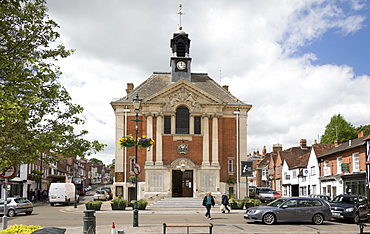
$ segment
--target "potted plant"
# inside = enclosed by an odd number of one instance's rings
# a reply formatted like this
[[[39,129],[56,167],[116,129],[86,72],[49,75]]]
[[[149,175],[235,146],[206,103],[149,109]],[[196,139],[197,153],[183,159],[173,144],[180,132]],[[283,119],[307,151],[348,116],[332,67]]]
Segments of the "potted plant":
[[[104,202],[101,201],[89,201],[85,202],[86,211],[87,210],[100,210],[101,208],[102,203]]]
[[[242,199],[229,199],[229,203],[231,208],[234,209],[243,209],[245,203],[244,202]]]
[[[141,150],[141,148],[149,148],[149,150],[150,150],[149,146],[150,147],[154,144],[154,140],[152,140],[152,139],[145,136],[143,136],[138,138],[138,142],[137,143]]]
[[[137,143],[136,139],[130,134],[131,135],[126,135],[125,137],[121,137],[119,140],[119,145],[120,143],[121,148],[126,147],[132,147],[136,145]]]
[[[235,178],[230,176],[227,181],[226,183],[229,185],[234,185],[236,182]]]
[[[145,210],[148,202],[146,202],[148,201],[144,199],[140,199],[137,201],[138,205],[138,209],[141,210]]]
[[[124,200],[120,194],[119,196],[118,196],[111,201],[111,206],[112,210],[125,210],[126,207],[128,202],[126,201],[128,200]]]

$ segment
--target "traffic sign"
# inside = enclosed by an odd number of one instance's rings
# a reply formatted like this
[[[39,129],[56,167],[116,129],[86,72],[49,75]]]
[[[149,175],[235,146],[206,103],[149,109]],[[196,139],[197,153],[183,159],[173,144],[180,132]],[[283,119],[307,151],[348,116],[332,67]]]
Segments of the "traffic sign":
[[[253,162],[251,161],[241,161],[241,169],[242,167],[241,172],[242,172],[241,175],[243,177],[253,177],[253,167],[252,169]]]
[[[137,163],[135,163],[133,169],[133,170],[135,174],[135,175],[139,175],[141,173],[141,169],[139,164]]]
[[[15,177],[17,173],[17,168],[15,166],[11,166],[7,168],[0,174],[0,177],[7,179],[10,179]]]

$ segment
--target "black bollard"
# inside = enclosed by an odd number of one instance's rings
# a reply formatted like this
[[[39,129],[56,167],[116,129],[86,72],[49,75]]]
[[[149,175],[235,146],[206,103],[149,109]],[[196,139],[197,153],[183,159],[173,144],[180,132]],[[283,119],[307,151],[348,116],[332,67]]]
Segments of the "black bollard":
[[[90,226],[94,229],[94,233],[96,229],[96,217],[94,216],[95,210],[86,210],[84,211],[85,215],[83,219],[83,233],[86,234]]]

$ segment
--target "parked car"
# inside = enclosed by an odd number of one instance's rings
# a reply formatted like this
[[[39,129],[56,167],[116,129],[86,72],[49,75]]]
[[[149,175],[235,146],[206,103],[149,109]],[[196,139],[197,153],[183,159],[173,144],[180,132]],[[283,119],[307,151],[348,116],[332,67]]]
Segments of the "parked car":
[[[97,190],[94,195],[93,198],[94,201],[99,200],[103,200],[107,201],[109,200],[109,196],[107,192],[104,190]]]
[[[274,200],[278,199],[282,197],[281,193],[280,193],[276,191],[272,191]]]
[[[105,190],[108,194],[109,195],[109,199],[112,199],[113,197],[113,192],[111,188],[109,187],[102,187],[101,190]]]
[[[370,208],[368,202],[369,202],[367,198],[362,196],[350,195],[338,195],[330,202],[333,218],[337,219],[341,219],[353,221],[353,222],[357,223],[361,220],[363,220],[370,221]]]
[[[330,203],[331,199],[330,197],[326,195],[314,194],[310,194],[309,197],[320,198]]]
[[[85,186],[85,191],[90,191],[91,190],[91,186],[90,185],[86,185],[88,186]]]
[[[326,220],[331,220],[332,216],[329,204],[323,200],[318,198],[293,197],[291,198],[282,198],[275,200],[264,206],[253,207],[249,208],[245,211],[244,218],[248,220],[260,222],[267,224],[272,224],[276,222],[311,222],[315,224],[322,224]]]
[[[265,187],[256,187],[251,190],[249,196],[252,198],[257,198],[262,202],[269,202],[274,200],[274,197],[271,188]]]
[[[7,200],[7,215],[8,217],[12,217],[20,213],[25,213],[26,215],[30,215],[33,211],[33,206],[32,202],[27,199],[23,197],[8,197]],[[4,215],[4,198],[0,199],[0,214],[3,215]]]

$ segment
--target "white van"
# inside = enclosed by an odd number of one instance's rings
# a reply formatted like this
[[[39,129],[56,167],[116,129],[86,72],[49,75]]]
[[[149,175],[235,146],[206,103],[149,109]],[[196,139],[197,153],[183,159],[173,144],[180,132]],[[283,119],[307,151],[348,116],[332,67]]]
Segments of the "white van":
[[[52,183],[50,184],[49,193],[49,202],[51,206],[55,206],[53,205],[57,203],[68,205],[75,202],[75,195],[77,203],[79,203],[79,197],[78,192],[76,195],[76,189],[74,184],[72,183]]]

